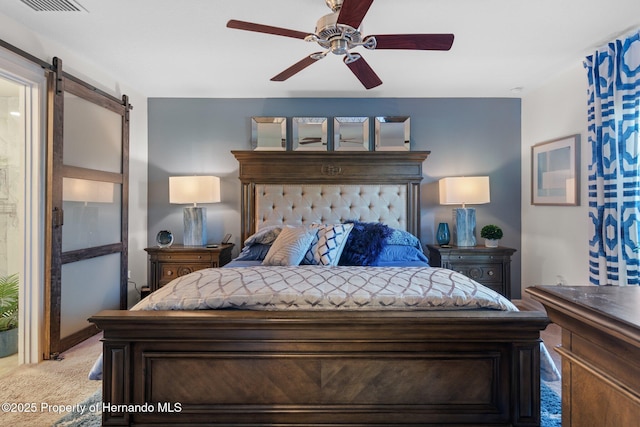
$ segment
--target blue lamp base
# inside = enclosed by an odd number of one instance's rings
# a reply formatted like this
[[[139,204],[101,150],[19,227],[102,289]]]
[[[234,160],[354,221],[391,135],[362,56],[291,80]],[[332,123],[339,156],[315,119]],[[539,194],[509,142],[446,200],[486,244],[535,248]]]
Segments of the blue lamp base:
[[[476,245],[476,239],[475,235],[476,227],[476,221],[475,208],[458,208],[454,210],[455,214],[456,234],[456,244],[460,247],[468,247]]]
[[[183,244],[186,246],[205,246],[207,243],[206,216],[206,208],[200,207],[185,207],[183,210],[184,234],[183,239]]]

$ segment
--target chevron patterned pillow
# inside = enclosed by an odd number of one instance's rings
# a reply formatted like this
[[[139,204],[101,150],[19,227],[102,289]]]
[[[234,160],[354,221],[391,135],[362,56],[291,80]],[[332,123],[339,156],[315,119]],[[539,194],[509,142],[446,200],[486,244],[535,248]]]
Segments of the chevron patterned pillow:
[[[262,263],[263,265],[280,266],[284,266],[299,265],[308,250],[311,243],[315,235],[315,230],[311,230],[305,227],[284,227],[273,243]]]

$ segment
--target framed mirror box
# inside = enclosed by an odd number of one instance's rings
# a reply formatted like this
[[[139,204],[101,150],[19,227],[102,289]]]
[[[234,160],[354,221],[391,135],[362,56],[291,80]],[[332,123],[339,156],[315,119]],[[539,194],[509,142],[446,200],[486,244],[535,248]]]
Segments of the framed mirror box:
[[[283,151],[287,150],[302,151],[410,151],[410,116],[379,116],[372,118],[360,116],[350,116],[328,117],[294,117],[290,118],[265,116],[266,117],[251,117],[251,146],[253,150],[262,150]]]
[[[251,117],[251,144],[253,150],[276,150],[281,151],[286,149],[286,137],[287,133],[286,128],[286,117]]]
[[[369,119],[366,117],[334,117],[334,150],[339,151],[370,151],[369,130]]]
[[[375,151],[410,151],[410,118],[406,116],[380,116],[375,118]]]
[[[292,124],[292,149],[300,151],[304,150],[311,151],[327,151],[328,147],[327,128],[327,117],[294,117]]]

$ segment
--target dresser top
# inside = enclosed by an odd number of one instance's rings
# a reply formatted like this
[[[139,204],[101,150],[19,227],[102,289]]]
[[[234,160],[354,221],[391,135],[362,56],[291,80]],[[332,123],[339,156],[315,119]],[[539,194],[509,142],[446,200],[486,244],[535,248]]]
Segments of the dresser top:
[[[562,311],[578,314],[586,320],[604,327],[606,323],[611,327],[622,328],[635,338],[640,337],[640,286],[537,286],[524,290],[547,307]]]

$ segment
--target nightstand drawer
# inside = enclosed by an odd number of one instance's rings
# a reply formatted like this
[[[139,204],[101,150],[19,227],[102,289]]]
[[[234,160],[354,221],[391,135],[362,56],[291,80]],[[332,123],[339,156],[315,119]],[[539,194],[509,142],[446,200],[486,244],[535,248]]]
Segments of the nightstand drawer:
[[[180,262],[200,262],[198,261],[206,262],[210,261],[212,258],[211,254],[207,253],[198,254],[190,253],[181,253],[177,252],[175,253],[161,253],[157,254],[157,260],[165,262],[169,261]]]
[[[510,270],[511,258],[516,249],[504,247],[490,248],[482,246],[466,247],[427,245],[429,253],[429,264],[435,267],[441,266],[458,272],[501,294],[510,299],[511,295],[511,274]]]
[[[474,264],[482,264],[499,262],[505,257],[503,256],[493,255],[489,254],[459,255],[453,255],[453,254],[448,257],[449,262],[454,263],[458,261],[458,260],[467,264],[473,263]]]
[[[186,247],[182,245],[174,245],[170,247],[162,248],[156,247],[146,248],[145,250],[149,255],[149,291],[152,292],[165,285],[176,278],[200,270],[208,268],[216,268],[221,267],[230,262],[232,255],[233,244],[220,244],[214,248],[200,247]]]
[[[200,270],[211,267],[211,265],[207,263],[191,263],[179,264],[163,263],[160,267],[159,285],[162,286],[174,279],[191,273]]]
[[[484,265],[476,264],[458,263],[452,262],[449,268],[462,274],[476,281],[486,284],[493,282],[497,283],[501,285],[503,280],[502,268],[502,264],[482,264]]]

